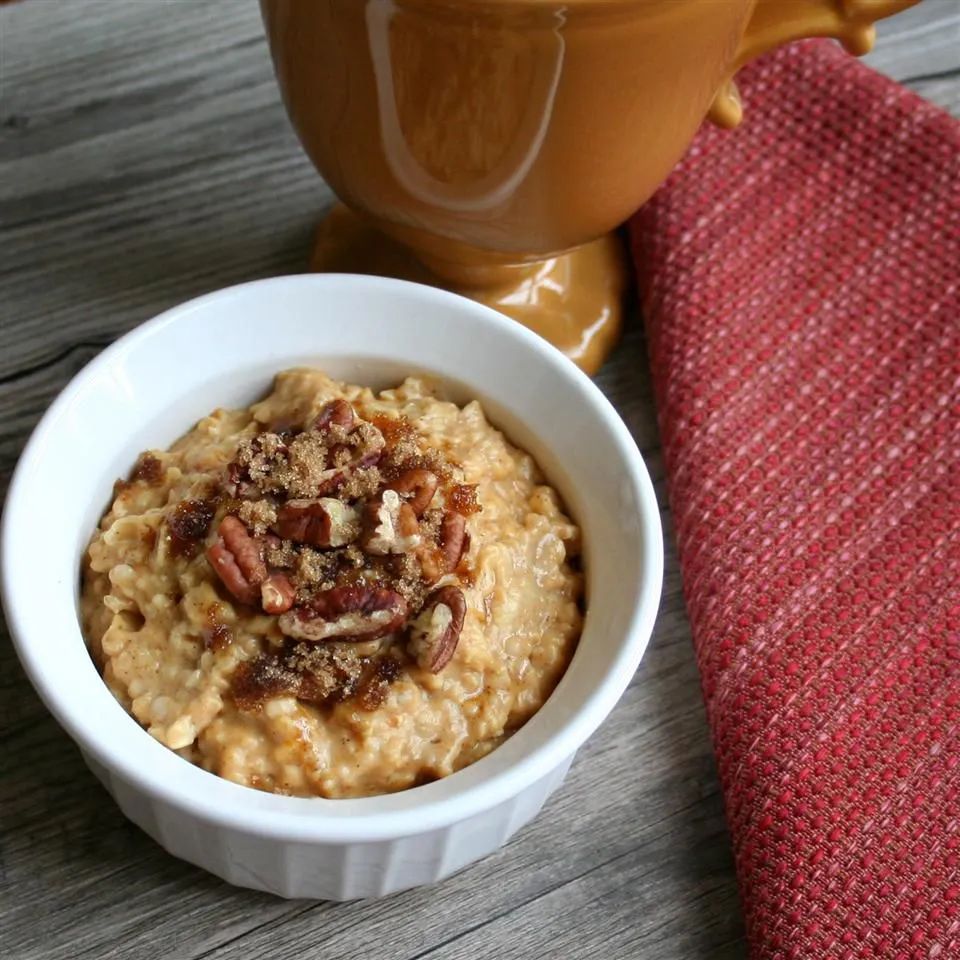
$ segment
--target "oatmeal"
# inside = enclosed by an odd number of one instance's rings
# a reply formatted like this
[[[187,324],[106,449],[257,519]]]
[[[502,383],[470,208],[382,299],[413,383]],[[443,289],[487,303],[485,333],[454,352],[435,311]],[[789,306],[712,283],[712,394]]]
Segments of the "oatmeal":
[[[488,423],[478,402],[460,407],[439,397],[427,381],[412,378],[382,393],[334,381],[317,370],[297,369],[278,374],[271,395],[245,410],[214,411],[168,450],[142,453],[93,537],[83,566],[82,619],[92,655],[113,695],[154,737],[192,762],[238,783],[277,793],[335,798],[387,793],[448,775],[490,752],[543,706],[569,662],[581,630],[579,532],[531,459]]]

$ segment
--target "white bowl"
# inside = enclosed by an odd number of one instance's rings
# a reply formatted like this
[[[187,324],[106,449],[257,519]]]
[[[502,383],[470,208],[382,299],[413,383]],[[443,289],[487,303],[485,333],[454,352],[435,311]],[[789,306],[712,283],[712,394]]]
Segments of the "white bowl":
[[[44,416],[21,457],[7,497],[2,528],[2,586],[6,615],[19,656],[34,687],[126,815],[171,852],[236,884],[291,897],[347,899],[380,895],[438,880],[496,849],[535,814],[561,781],[577,750],[613,708],[639,664],[653,626],[662,580],[662,540],[655,494],[640,455],[620,417],[590,380],[545,341],[490,309],[443,291],[398,281],[343,275],[303,275],[264,280],[226,289],[181,305],[144,324],[107,349],[76,376]],[[277,370],[311,363],[344,380],[387,386],[412,372],[427,371],[444,379],[457,399],[479,398],[493,422],[536,457],[583,529],[589,606],[577,654],[550,700],[522,729],[486,758],[447,778],[396,794],[348,801],[275,796],[234,784],[190,764],[149,736],[112,697],[90,659],[78,623],[78,573],[82,554],[120,476],[126,475],[140,450],[166,446],[216,406],[246,405],[267,390]]]

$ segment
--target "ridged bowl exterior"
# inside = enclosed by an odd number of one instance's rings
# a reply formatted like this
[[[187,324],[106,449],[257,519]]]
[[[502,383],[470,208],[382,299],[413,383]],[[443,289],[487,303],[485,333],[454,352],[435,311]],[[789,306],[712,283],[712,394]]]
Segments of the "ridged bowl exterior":
[[[340,844],[285,842],[235,830],[204,820],[144,792],[122,780],[84,753],[88,766],[128,818],[174,856],[202,868],[232,884],[295,899],[348,900],[377,897],[440,881],[500,848],[539,812],[550,795],[560,786],[573,759],[572,755],[560,766],[507,801],[448,827],[383,841]]]
[[[561,781],[576,751],[607,716],[634,675],[650,636],[659,599],[663,556],[657,497],[636,445],[616,411],[588,378],[544,340],[499,313],[441,290],[379,278],[329,275],[277,277],[223,290],[172,309],[114,343],[79,373],[47,412],[26,447],[10,485],[0,536],[0,581],[4,610],[18,655],[32,684],[127,816],[172,853],[233,883],[290,897],[344,900],[377,896],[436,882],[499,847],[535,814]],[[167,445],[215,406],[242,406],[263,395],[279,369],[312,364],[339,378],[380,388],[395,384],[414,371],[428,371],[460,403],[479,399],[494,424],[535,457],[582,530],[588,607],[577,652],[550,698],[523,726],[482,759],[448,777],[387,796],[343,799],[280,796],[246,788],[191,764],[150,736],[111,695],[88,652],[77,616],[77,571],[114,484],[144,448]]]

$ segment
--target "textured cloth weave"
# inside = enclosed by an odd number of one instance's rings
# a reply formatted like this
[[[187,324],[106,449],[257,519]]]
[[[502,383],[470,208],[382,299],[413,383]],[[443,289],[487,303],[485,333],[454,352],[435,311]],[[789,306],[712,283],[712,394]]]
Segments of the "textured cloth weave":
[[[753,956],[757,958],[960,958],[960,246],[960,124],[823,40],[784,47],[740,73],[746,120],[735,133],[704,127],[682,164],[630,224],[685,588]]]

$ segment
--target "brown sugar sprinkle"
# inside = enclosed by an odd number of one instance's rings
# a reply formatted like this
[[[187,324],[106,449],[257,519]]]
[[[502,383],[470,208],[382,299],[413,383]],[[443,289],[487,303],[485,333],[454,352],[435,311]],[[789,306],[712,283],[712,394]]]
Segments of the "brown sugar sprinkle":
[[[230,645],[233,641],[233,635],[229,628],[223,623],[216,623],[203,629],[201,634],[203,642],[205,648],[213,651],[218,652]]]
[[[308,547],[302,547],[295,555],[293,584],[307,600],[314,589],[328,583],[333,584],[342,568],[341,560],[342,554],[340,550],[324,552]],[[285,541],[292,549],[293,545],[289,541]]]
[[[263,476],[266,481],[265,489],[295,498],[306,498],[318,496],[323,481],[331,467],[328,456],[329,450],[323,437],[312,433],[303,433],[291,439],[286,457]]]
[[[238,665],[231,679],[230,695],[241,710],[257,710],[265,700],[283,696],[293,696],[304,702],[322,704],[346,699],[357,691],[367,663],[364,658],[344,654],[334,648],[297,642],[276,655],[264,655]]]
[[[114,482],[113,489],[114,497],[118,497],[139,483],[149,486],[154,486],[160,482],[164,472],[162,463],[158,458],[149,452],[145,452],[139,456],[127,480],[118,479]]]
[[[371,417],[371,423],[379,429],[386,441],[386,451],[379,465],[384,482],[393,482],[403,473],[415,469],[426,469],[434,473],[442,481],[448,481],[451,476],[450,464],[437,450],[423,449],[418,430],[406,417],[395,417],[379,414]]]
[[[454,484],[448,492],[447,497],[447,502],[451,509],[467,517],[479,512],[482,508],[478,501],[476,485]]]
[[[317,434],[307,433],[300,434],[288,441],[278,434],[263,433],[240,445],[236,462],[256,488],[264,493],[283,494],[293,497],[310,497],[316,495],[319,475],[327,469],[327,447],[324,438]]]
[[[408,603],[411,609],[419,609],[423,603],[428,589],[421,576],[421,568],[418,560],[409,553],[392,557],[378,558],[379,562],[373,568],[379,584],[400,594]]]
[[[206,625],[201,632],[201,637],[205,649],[217,652],[232,644],[233,640],[232,630],[220,619],[222,614],[222,604],[214,603],[208,609],[206,615]]]
[[[276,506],[267,499],[252,501],[245,501],[240,504],[238,511],[239,517],[251,530],[257,536],[263,535],[271,525],[276,523],[277,519]]]
[[[448,481],[451,473],[450,466],[438,451],[421,451],[414,447],[407,447],[403,446],[388,450],[379,466],[385,482],[394,482],[403,474],[414,469],[425,469],[435,474],[441,482]]]
[[[159,483],[163,475],[163,466],[160,460],[148,451],[140,455],[129,477],[131,483],[142,482],[152,486]]]
[[[232,696],[241,709],[254,710],[271,697],[290,696],[312,704],[327,704],[353,697],[363,710],[378,707],[409,660],[404,651],[409,624],[416,618],[441,579],[454,590],[466,574],[447,542],[452,521],[458,521],[462,543],[464,519],[480,509],[475,486],[458,483],[458,467],[426,443],[408,419],[376,414],[366,420],[343,399],[328,402],[305,427],[284,424],[284,432],[269,428],[241,443],[233,462],[227,466],[219,493],[221,510],[246,528],[249,549],[260,551],[261,563],[272,576],[283,576],[292,591],[278,629],[287,636],[282,647],[239,665],[231,681]],[[363,619],[374,615],[364,606],[336,605],[330,596],[343,587],[394,593],[407,610],[403,625],[374,643],[377,653],[370,653],[371,624]],[[302,624],[316,618],[318,609],[337,632],[320,624],[319,639],[303,639]],[[396,526],[398,503],[413,519],[414,531]],[[229,593],[237,577],[215,567]],[[170,529],[190,526],[171,516]],[[309,511],[310,525],[292,522]],[[217,643],[212,626],[206,644]],[[433,476],[411,476],[412,471],[427,471]],[[202,529],[205,537],[213,512]],[[241,602],[248,603],[246,587]]]
[[[408,419],[401,416],[395,417],[384,414],[376,414],[371,417],[369,422],[373,424],[381,433],[390,446],[395,447],[407,440],[415,441],[418,435],[416,429]]]
[[[371,711],[380,706],[386,698],[390,684],[399,678],[403,671],[403,664],[399,659],[392,656],[385,656],[375,660],[368,668],[359,686],[355,698],[359,706],[363,709]]]
[[[354,656],[338,647],[294,642],[282,656],[284,665],[302,677],[309,677],[314,691],[312,699],[321,700],[330,698],[343,699],[355,692],[359,684],[366,662],[366,658]]]
[[[300,643],[290,646],[278,655],[264,656],[240,664],[233,675],[229,694],[240,709],[251,712],[259,709],[266,700],[281,696],[294,696],[299,700],[317,705],[329,705],[353,699],[362,710],[373,710],[382,704],[392,683],[402,675],[404,665],[400,658],[389,654],[375,658],[352,656],[334,648]]]
[[[265,555],[266,561],[269,567],[283,569],[291,569],[297,564],[300,555],[290,540],[284,541],[275,536],[266,546]]]
[[[444,511],[439,508],[433,508],[426,511],[420,519],[420,528],[425,538],[431,541],[437,541],[439,537]]]
[[[354,471],[340,487],[338,493],[344,499],[350,501],[360,500],[371,497],[379,490],[383,483],[383,477],[378,467],[372,466]]]
[[[206,538],[216,511],[216,504],[215,500],[187,499],[177,504],[167,517],[170,551],[176,556],[191,556],[198,552],[202,541]]]
[[[349,567],[356,569],[362,568],[367,561],[367,557],[362,550],[355,545],[350,545],[343,550],[343,562]]]
[[[298,693],[300,685],[300,677],[296,672],[286,669],[278,659],[268,656],[261,656],[253,660],[240,663],[235,670],[231,679],[230,693],[237,706],[242,710],[254,710],[260,707],[265,700]]]

